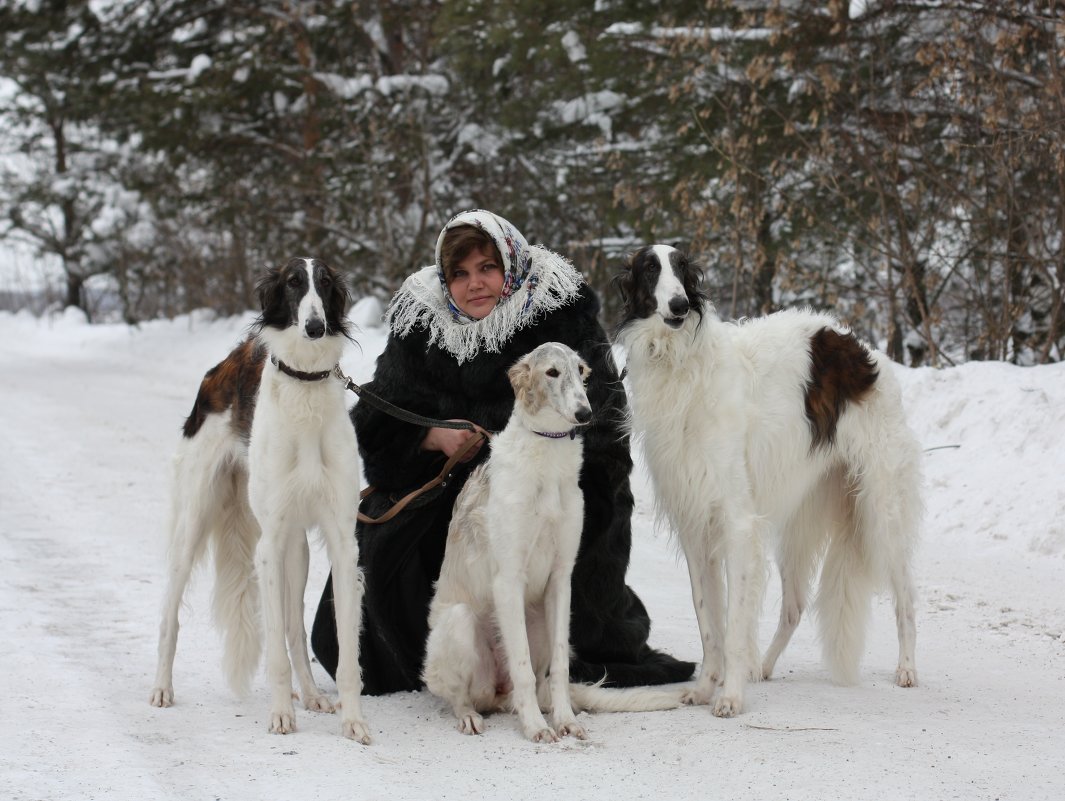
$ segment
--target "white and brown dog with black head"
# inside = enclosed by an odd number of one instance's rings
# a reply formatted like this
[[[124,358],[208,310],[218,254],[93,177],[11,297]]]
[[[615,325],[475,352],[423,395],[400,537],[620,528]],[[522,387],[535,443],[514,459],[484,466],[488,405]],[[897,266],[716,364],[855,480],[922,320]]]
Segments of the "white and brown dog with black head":
[[[361,714],[358,640],[363,586],[354,534],[360,479],[354,431],[348,416],[344,385],[333,373],[349,336],[345,314],[349,296],[342,275],[319,259],[297,258],[266,273],[257,286],[262,312],[253,327],[254,333],[204,376],[175,459],[170,526],[169,577],[160,632],[158,669],[150,703],[161,708],[173,704],[173,667],[178,631],[178,610],[192,570],[211,542],[215,561],[214,613],[225,639],[225,674],[235,690],[246,693],[261,654],[259,593],[265,625],[267,674],[271,690],[270,732],[287,733],[295,729],[291,677],[294,668],[305,707],[331,713],[335,708],[312,679],[304,625],[304,597],[309,561],[307,530],[317,526],[324,537],[335,580],[340,659],[336,677],[340,697],[342,734],[367,744],[371,737]]]
[[[921,514],[920,449],[904,418],[899,385],[885,356],[867,347],[830,315],[790,309],[740,324],[724,323],[699,288],[702,272],[685,254],[669,246],[655,244],[632,255],[618,281],[625,305],[617,337],[626,349],[634,428],[641,440],[660,512],[678,535],[688,563],[703,652],[702,670],[687,701],[713,704],[714,714],[727,717],[742,711],[747,678],[767,678],[799,622],[819,563],[823,564],[816,603],[824,656],[836,681],[856,682],[872,592],[883,587],[894,593],[899,646],[895,683],[905,687],[916,685],[914,597],[911,561]],[[758,664],[757,627],[766,570],[763,551],[775,543],[783,596],[779,626],[762,663]]]
[[[461,733],[478,735],[484,731],[483,713],[512,708],[518,715],[524,736],[536,742],[556,742],[560,736],[587,737],[574,715],[574,706],[592,711],[645,711],[678,707],[682,692],[647,688],[613,689],[569,683],[571,578],[583,527],[584,498],[578,482],[584,452],[579,429],[592,422],[592,412],[584,386],[590,370],[576,352],[561,343],[544,343],[518,361],[507,373],[515,392],[515,406],[505,428],[492,440],[490,459],[475,469],[456,500],[441,571],[430,608],[428,637],[423,676],[429,691],[451,703]],[[540,708],[551,710],[550,726]]]

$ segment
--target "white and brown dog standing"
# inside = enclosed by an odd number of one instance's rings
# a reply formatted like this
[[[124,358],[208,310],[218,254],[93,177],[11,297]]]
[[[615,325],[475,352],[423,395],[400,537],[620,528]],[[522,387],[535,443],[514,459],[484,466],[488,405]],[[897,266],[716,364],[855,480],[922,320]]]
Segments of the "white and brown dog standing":
[[[702,670],[688,701],[713,704],[714,714],[727,717],[741,712],[747,678],[768,677],[799,622],[818,564],[824,559],[816,604],[824,656],[837,682],[856,682],[872,592],[886,586],[894,593],[899,645],[896,684],[906,687],[916,685],[914,591],[910,564],[921,513],[920,449],[904,418],[900,389],[886,357],[866,347],[832,316],[790,309],[738,325],[722,322],[699,287],[702,271],[677,249],[657,244],[634,253],[618,281],[625,303],[618,339],[625,346],[635,431],[641,439],[659,510],[676,531],[688,562],[703,651]],[[783,595],[779,627],[762,663],[758,665],[757,626],[765,580],[764,550],[775,542]]]
[[[587,737],[576,719],[573,706],[596,711],[639,711],[679,707],[682,692],[642,688],[610,689],[569,683],[571,578],[581,536],[584,502],[578,482],[583,455],[578,429],[593,419],[584,384],[590,369],[571,348],[550,341],[533,350],[508,371],[517,401],[506,427],[492,441],[490,459],[474,471],[456,501],[441,571],[430,610],[430,627],[423,677],[430,691],[452,704],[461,732],[472,735],[484,731],[483,713],[513,707],[525,736],[536,742],[556,742],[560,736]],[[551,711],[551,724],[543,717],[541,706]]]
[[[348,417],[344,385],[332,374],[349,337],[345,312],[349,297],[342,276],[319,259],[297,258],[267,273],[257,286],[262,312],[254,327],[255,335],[242,343],[204,377],[176,456],[170,525],[169,578],[160,630],[158,670],[150,701],[155,706],[170,706],[174,699],[172,674],[178,631],[178,610],[192,570],[211,542],[215,561],[214,614],[225,640],[225,672],[233,689],[246,693],[259,661],[261,650],[259,597],[265,624],[267,676],[271,689],[270,731],[283,734],[295,730],[291,675],[294,667],[303,702],[307,709],[330,712],[335,708],[312,680],[304,623],[304,594],[310,562],[306,530],[318,526],[325,541],[334,576],[340,657],[336,678],[340,698],[342,734],[366,744],[371,738],[362,716],[358,640],[363,586],[354,533],[359,491],[359,469],[354,430]]]

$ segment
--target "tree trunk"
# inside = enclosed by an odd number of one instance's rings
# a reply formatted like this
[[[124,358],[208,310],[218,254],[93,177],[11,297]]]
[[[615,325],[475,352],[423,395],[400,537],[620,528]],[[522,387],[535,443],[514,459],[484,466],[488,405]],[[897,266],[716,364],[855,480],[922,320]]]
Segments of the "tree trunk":
[[[73,306],[82,309],[88,317],[88,310],[84,303],[83,292],[85,280],[81,275],[68,271],[66,274],[66,284],[67,282],[65,307]]]

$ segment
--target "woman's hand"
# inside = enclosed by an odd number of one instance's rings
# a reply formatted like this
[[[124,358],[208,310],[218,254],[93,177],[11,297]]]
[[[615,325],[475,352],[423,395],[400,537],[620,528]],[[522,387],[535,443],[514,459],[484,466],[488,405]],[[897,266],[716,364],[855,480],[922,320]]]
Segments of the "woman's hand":
[[[435,427],[429,429],[421,444],[422,449],[442,452],[449,458],[465,444],[470,437],[477,437],[481,440],[469,450],[462,458],[461,462],[467,462],[476,456],[484,442],[476,432],[460,429],[439,428]],[[468,422],[460,420],[449,420],[449,422]]]

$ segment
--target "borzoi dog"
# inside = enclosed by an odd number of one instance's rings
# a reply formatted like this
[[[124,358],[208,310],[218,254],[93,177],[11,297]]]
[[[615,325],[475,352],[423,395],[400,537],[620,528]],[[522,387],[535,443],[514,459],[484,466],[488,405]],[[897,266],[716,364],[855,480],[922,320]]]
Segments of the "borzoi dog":
[[[799,622],[818,563],[824,561],[816,603],[824,656],[837,682],[856,682],[872,591],[888,584],[894,593],[899,649],[896,684],[916,686],[914,592],[910,563],[921,512],[919,447],[904,418],[900,389],[886,357],[864,346],[832,316],[804,311],[783,311],[738,325],[721,322],[708,298],[698,290],[701,269],[675,248],[656,244],[634,253],[618,281],[625,304],[618,339],[627,349],[634,429],[640,435],[660,511],[677,533],[687,560],[703,650],[701,674],[686,701],[713,704],[714,715],[729,717],[741,711],[747,677],[767,678]],[[775,540],[783,595],[779,626],[759,671],[756,627],[765,582],[764,546]],[[727,605],[723,605],[722,563],[727,583]]]
[[[342,734],[366,744],[371,739],[360,708],[361,675],[357,658],[363,586],[354,534],[359,488],[359,472],[354,431],[347,414],[343,383],[332,375],[349,335],[344,311],[349,297],[342,276],[320,260],[297,258],[263,276],[257,287],[262,310],[251,336],[204,376],[177,453],[172,497],[169,578],[160,632],[158,670],[150,701],[161,708],[173,704],[172,675],[178,629],[178,610],[192,570],[211,539],[216,570],[213,611],[225,638],[225,672],[235,691],[246,692],[260,658],[259,597],[262,582],[262,610],[265,623],[267,676],[272,691],[270,732],[293,732],[292,670],[294,666],[305,708],[332,713],[334,704],[314,685],[307,651],[303,602],[309,563],[306,529],[317,526],[324,537],[335,578],[340,661],[336,676],[340,699]]]
[[[638,688],[610,689],[569,683],[569,634],[571,579],[583,525],[583,498],[578,482],[584,449],[577,429],[593,420],[584,384],[591,370],[575,352],[560,343],[547,342],[522,358],[508,372],[517,399],[507,426],[492,441],[490,459],[474,471],[456,501],[441,571],[430,608],[430,627],[423,678],[429,690],[452,705],[461,733],[483,733],[483,713],[512,707],[517,713],[524,736],[536,742],[555,742],[562,736],[587,737],[574,714],[573,704],[598,711],[639,711],[679,707],[682,693]],[[541,705],[551,710],[552,726],[543,717]]]

